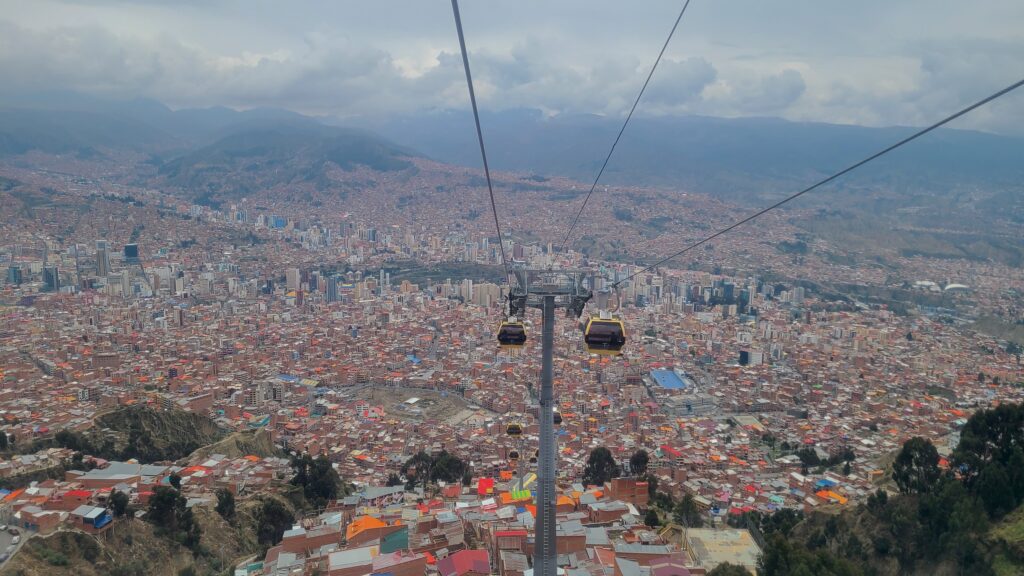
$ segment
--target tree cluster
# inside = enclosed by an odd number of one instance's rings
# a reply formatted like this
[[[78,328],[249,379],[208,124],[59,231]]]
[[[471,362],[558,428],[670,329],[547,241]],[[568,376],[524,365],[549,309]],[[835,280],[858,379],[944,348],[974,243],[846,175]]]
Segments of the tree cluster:
[[[588,485],[603,486],[605,482],[620,475],[621,471],[619,466],[609,450],[604,447],[597,447],[590,452],[588,459],[583,472],[583,484]]]
[[[837,453],[825,459],[821,459],[812,447],[805,447],[798,450],[796,454],[803,464],[808,467],[817,466],[832,467],[844,462],[852,462],[856,457],[855,453],[849,447],[845,447]]]
[[[400,470],[401,475],[406,478],[406,488],[411,491],[417,484],[421,484],[425,489],[430,483],[444,482],[451,483],[461,481],[464,485],[468,485],[471,479],[471,472],[467,464],[456,456],[444,450],[437,453],[431,454],[421,450],[404,463]]]
[[[201,529],[194,517],[191,509],[186,508],[187,500],[177,489],[166,486],[157,486],[150,498],[147,519],[156,526],[158,532],[170,537],[198,554],[201,534]]]
[[[123,516],[128,512],[129,496],[123,492],[114,490],[111,494],[110,499],[110,506],[114,516],[119,517]]]
[[[219,488],[216,492],[217,502],[215,510],[222,518],[229,521],[234,518],[236,510],[234,494],[229,490],[225,488]]]
[[[634,476],[645,476],[649,462],[649,455],[645,450],[640,449],[633,453],[629,460],[630,470]]]
[[[810,530],[803,543],[769,538],[763,561],[764,574],[829,573],[838,574],[859,573],[858,565],[875,558],[882,563],[896,561],[901,573],[930,570],[939,562],[950,562],[963,574],[992,574],[993,542],[988,539],[989,526],[1024,503],[1024,406],[1004,404],[996,408],[981,410],[971,417],[961,432],[961,441],[950,457],[950,467],[941,467],[939,453],[929,440],[915,437],[905,443],[894,461],[892,476],[900,493],[894,496],[881,492],[871,495],[857,513],[856,522],[862,529],[855,533],[847,523],[846,515],[830,517],[823,527]],[[848,572],[842,561],[854,563],[854,572]]]
[[[277,544],[282,538],[285,531],[291,528],[295,520],[293,514],[279,501],[273,498],[264,498],[257,514],[257,539],[260,544],[268,548]]]
[[[673,510],[673,521],[677,524],[691,528],[699,528],[703,526],[703,517],[699,509],[693,496],[689,494],[685,494],[681,500],[676,504]]]
[[[291,464],[295,474],[291,480],[291,484],[302,488],[304,496],[313,508],[320,509],[337,499],[344,486],[339,476],[328,459],[322,455],[314,459],[307,453],[293,458]]]

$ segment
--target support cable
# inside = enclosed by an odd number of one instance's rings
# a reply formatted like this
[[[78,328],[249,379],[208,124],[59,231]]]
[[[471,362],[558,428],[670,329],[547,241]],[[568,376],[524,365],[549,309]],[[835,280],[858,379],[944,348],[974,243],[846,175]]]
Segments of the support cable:
[[[476,100],[462,24],[457,0],[451,0],[466,77],[469,95],[471,103],[479,145],[481,153],[493,216],[497,233],[501,257],[506,276],[506,281],[510,280],[510,274],[509,265],[505,254],[503,237],[497,213],[495,197],[491,180]]]
[[[723,229],[661,259],[656,262],[637,271],[614,283],[612,287],[616,287],[636,276],[653,269],[734,229],[759,217],[858,168],[920,137],[954,120],[1011,92],[1024,85],[1024,79],[1015,83],[970,105],[951,115],[925,128],[854,164],[819,181],[814,184],[738,221]]]
[[[557,251],[565,250],[568,241],[590,199],[618,144],[645,91],[667,48],[691,0],[686,0],[669,33],[646,79],[612,145],[591,187],[573,221],[566,233]]]

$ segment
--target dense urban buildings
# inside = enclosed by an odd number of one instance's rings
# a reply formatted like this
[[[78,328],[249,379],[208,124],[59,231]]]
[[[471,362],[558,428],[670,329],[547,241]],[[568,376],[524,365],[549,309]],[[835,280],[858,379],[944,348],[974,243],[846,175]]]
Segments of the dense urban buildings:
[[[319,211],[266,196],[211,208],[151,190],[111,188],[109,175],[83,181],[13,167],[16,178],[61,188],[61,205],[34,207],[31,221],[7,205],[0,412],[9,444],[28,448],[63,431],[89,431],[102,416],[129,407],[200,414],[228,432],[259,435],[273,450],[263,454],[201,452],[167,461],[106,460],[86,450],[56,479],[31,475],[73,459],[77,450],[53,444],[0,461],[0,476],[19,480],[4,493],[1,515],[27,534],[45,534],[65,526],[97,534],[117,528],[110,498],[119,491],[140,511],[173,476],[192,509],[214,508],[223,489],[242,502],[285,490],[293,473],[287,454],[322,456],[352,490],[297,519],[265,553],[238,568],[248,574],[526,574],[531,564],[537,427],[538,338],[531,337],[524,351],[501,351],[494,340],[508,285],[502,280],[499,249],[484,220],[467,225],[430,210],[401,213],[402,183],[375,205],[367,197]],[[1024,289],[1019,268],[909,257],[905,281],[812,256],[796,258],[764,242],[790,242],[793,229],[780,217],[751,236],[738,235],[690,263],[644,272],[624,282],[618,300],[630,336],[622,357],[586,355],[576,318],[557,320],[554,390],[562,421],[557,429],[559,563],[575,575],[702,574],[725,561],[754,570],[763,540],[738,519],[747,513],[857,506],[887,480],[886,459],[912,436],[929,437],[943,457],[956,447],[961,428],[975,408],[1024,399],[1019,351],[969,325],[966,318],[1010,314]],[[548,217],[527,222],[521,208],[504,249],[523,266],[593,267],[596,289],[630,276],[640,267],[528,239],[558,225]],[[464,478],[423,488],[402,467],[420,452],[452,454],[467,465]],[[911,310],[870,299],[836,298],[831,287],[849,282],[904,292]],[[703,528],[684,526],[664,511],[648,517],[655,493],[692,502]],[[621,472],[599,485],[584,484],[588,455],[606,447]],[[684,214],[706,213],[724,221],[734,208],[691,194]],[[646,452],[645,470],[634,470],[633,455]],[[522,436],[508,436],[509,423],[522,426]]]

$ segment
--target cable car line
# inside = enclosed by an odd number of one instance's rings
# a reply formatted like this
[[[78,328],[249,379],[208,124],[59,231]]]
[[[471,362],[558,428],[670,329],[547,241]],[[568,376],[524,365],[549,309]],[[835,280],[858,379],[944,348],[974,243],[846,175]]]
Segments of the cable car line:
[[[656,262],[637,271],[616,282],[611,286],[616,287],[640,274],[651,270],[681,255],[706,243],[787,203],[830,182],[936,129],[966,114],[1003,96],[1024,85],[1023,79],[994,93],[927,127],[852,165],[759,211],[740,220],[721,230],[661,259]]]
[[[567,247],[567,243],[591,197],[613,154],[617,145],[638,105],[674,34],[691,0],[686,0],[669,33],[646,79],[612,145],[589,191],[559,247],[559,252]]]
[[[496,229],[501,257],[507,281],[510,276],[509,264],[506,258],[502,233],[498,217],[495,200],[484,143],[470,68],[467,49],[464,37],[460,14],[457,0],[452,0],[452,5],[467,83],[483,165]]]

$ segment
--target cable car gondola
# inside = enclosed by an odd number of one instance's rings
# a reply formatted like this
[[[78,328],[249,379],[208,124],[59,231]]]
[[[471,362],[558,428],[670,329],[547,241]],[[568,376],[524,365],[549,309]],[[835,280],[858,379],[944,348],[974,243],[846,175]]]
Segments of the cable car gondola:
[[[518,451],[514,450],[513,450],[508,454],[508,458],[513,461],[517,461],[519,459],[520,455]]]
[[[509,423],[506,428],[506,433],[510,436],[516,437],[522,435],[523,430],[521,424],[517,423]]]
[[[588,353],[603,355],[619,355],[626,340],[625,325],[620,319],[612,317],[610,313],[602,311],[599,315],[591,316],[584,329],[584,343]]]
[[[562,417],[558,408],[553,409],[553,423],[556,425],[561,425],[562,423]]]
[[[516,350],[521,349],[525,346],[527,338],[526,328],[522,322],[518,322],[515,318],[510,318],[502,322],[499,327],[497,338],[501,348],[507,350]]]

